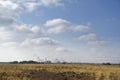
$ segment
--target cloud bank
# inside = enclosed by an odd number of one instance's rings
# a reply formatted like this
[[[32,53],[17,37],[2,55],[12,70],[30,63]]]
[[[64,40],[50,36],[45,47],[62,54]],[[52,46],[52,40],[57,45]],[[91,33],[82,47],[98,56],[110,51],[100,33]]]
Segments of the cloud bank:
[[[1,61],[5,61],[18,60],[32,59],[36,60],[36,55],[40,56],[42,58],[48,57],[48,58],[53,60],[55,58],[63,58],[67,60],[68,61],[81,61],[79,60],[86,61],[90,61],[99,60],[96,58],[100,57],[101,58],[103,56],[100,56],[108,51],[103,49],[105,48],[104,47],[109,44],[109,41],[102,39],[95,33],[91,30],[91,26],[90,25],[82,24],[77,24],[72,22],[72,21],[62,18],[55,18],[44,21],[42,24],[31,24],[23,22],[22,19],[21,15],[27,14],[28,13],[32,13],[36,10],[41,7],[45,7],[47,8],[52,7],[56,7],[58,8],[66,6],[63,0],[0,0],[0,54],[1,56],[0,57]],[[61,37],[60,35],[65,36],[63,35],[66,34],[67,34],[68,38],[66,37]],[[64,38],[68,41],[65,42],[63,38]],[[60,36],[62,39],[56,38]],[[72,37],[74,34],[76,34],[76,36]],[[77,41],[74,41],[74,39],[77,39]],[[95,54],[97,53],[101,54],[101,55]],[[92,55],[90,58],[89,55]],[[82,56],[82,59],[79,58]],[[104,59],[106,58],[107,54]]]

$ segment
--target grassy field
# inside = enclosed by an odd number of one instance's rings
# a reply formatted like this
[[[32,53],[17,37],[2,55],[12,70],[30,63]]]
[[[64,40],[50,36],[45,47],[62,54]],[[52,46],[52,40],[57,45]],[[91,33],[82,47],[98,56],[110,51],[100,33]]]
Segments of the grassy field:
[[[95,65],[79,64],[6,64],[2,65],[1,63],[0,68],[0,80],[120,80],[120,66],[116,65]]]

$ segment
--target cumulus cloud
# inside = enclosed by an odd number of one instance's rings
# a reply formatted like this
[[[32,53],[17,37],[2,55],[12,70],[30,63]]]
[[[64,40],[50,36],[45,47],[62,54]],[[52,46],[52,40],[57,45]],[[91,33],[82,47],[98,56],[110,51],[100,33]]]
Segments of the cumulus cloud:
[[[0,40],[10,40],[14,38],[14,36],[13,32],[8,30],[4,27],[0,27]]]
[[[43,7],[58,6],[63,6],[64,5],[62,1],[63,0],[0,0],[0,13],[8,15],[14,15],[12,16],[16,15],[20,15],[19,14],[27,11],[31,12],[35,10],[39,7]]]
[[[62,47],[58,47],[57,49],[56,47],[56,52],[68,52],[70,51],[66,48]]]
[[[4,42],[6,43],[2,43],[0,46],[5,47],[18,47],[19,45],[19,43],[17,42]]]
[[[46,31],[50,34],[57,34],[61,33],[66,32],[68,28],[66,28],[63,26],[56,26],[58,27],[51,28]]]
[[[0,26],[0,40],[5,40],[3,41],[10,40],[17,40],[17,39],[21,40],[22,39],[23,40],[27,38],[32,38],[46,36],[44,29],[43,29],[39,26],[35,25],[21,24],[10,24],[7,23],[3,25],[2,23]]]
[[[35,25],[31,25],[19,22],[19,18],[21,14],[22,13],[23,13],[28,10],[28,11],[32,11],[36,9],[35,8],[42,6],[58,6],[62,5],[62,4],[61,0],[36,0],[38,1],[34,0],[19,0],[21,1],[17,0],[0,0],[0,27],[3,27],[1,28],[0,29],[0,35],[2,39],[2,40],[9,39],[13,38],[13,35],[20,38],[25,37],[32,36],[36,37],[45,36],[46,33],[45,32],[40,26]]]
[[[31,46],[29,47],[34,46],[49,46],[58,45],[60,43],[58,41],[47,37],[40,37],[42,38],[29,39],[27,39],[21,43],[21,46]]]
[[[45,24],[46,27],[50,27],[63,26],[67,26],[71,24],[69,21],[59,18],[56,19],[48,20]]]
[[[97,39],[96,36],[96,34],[94,33],[91,33],[83,35],[78,38],[80,41],[93,41]]]
[[[22,10],[22,7],[18,4],[14,2],[11,0],[0,0],[0,14],[3,14],[9,16],[10,15],[14,16],[20,14]],[[14,12],[14,13],[13,14],[13,12]]]
[[[81,42],[87,43],[85,44],[92,46],[90,45],[95,46],[102,46],[107,45],[111,42],[109,41],[100,40],[95,33],[87,33],[89,34],[80,35],[82,36],[78,37],[78,40]]]
[[[28,2],[30,3],[26,3],[25,6],[28,11],[31,12],[37,8],[38,4],[34,2]]]
[[[23,0],[19,1],[15,0],[13,1],[17,3],[20,5],[26,9],[26,10],[31,12],[37,9],[37,8],[42,6],[43,7],[57,6],[63,6],[64,4],[63,5],[62,0]]]
[[[72,31],[77,32],[82,32],[90,30],[89,29],[89,27],[85,25],[76,25],[72,23],[69,21],[59,18],[55,19],[49,20],[45,23],[45,25],[48,29],[47,32],[51,34],[51,33],[58,34],[60,33]]]
[[[0,18],[0,26],[6,26],[11,25],[16,23],[16,19],[13,17],[9,16],[5,16],[1,15]]]
[[[44,31],[40,26],[32,25],[23,24],[19,25],[14,25],[14,27],[13,27],[16,33],[17,31],[18,35],[19,33],[27,35],[40,35],[38,36],[43,35],[44,35]]]
[[[76,32],[77,31],[88,31],[89,29],[89,27],[85,25],[78,25],[74,27],[72,27],[72,30]]]
[[[38,2],[42,5],[47,6],[52,5],[59,6],[63,6],[62,0],[40,0],[40,2]]]
[[[54,39],[47,37],[40,37],[40,38],[26,39],[22,41],[17,42],[19,41],[14,42],[16,41],[10,41],[4,42],[0,44],[0,47],[13,47],[20,48],[21,47],[22,48],[27,47],[29,49],[31,47],[35,47],[33,48],[45,46],[44,47],[46,46],[47,48],[47,46],[52,47],[56,46],[60,44],[60,42]]]
[[[20,6],[18,5],[15,3],[14,3],[10,0],[1,0],[0,3],[0,8],[5,8],[13,10],[15,10]]]
[[[92,41],[90,42],[89,40],[88,45],[99,46],[104,46],[110,44],[110,41],[98,40],[94,41]]]
[[[34,0],[19,0],[21,1],[17,0],[0,0],[0,27],[3,27],[1,28],[0,29],[0,34],[1,40],[9,39],[13,39],[13,35],[16,38],[17,37],[21,38],[19,39],[31,36],[37,37],[44,36],[46,35],[45,31],[39,26],[35,25],[31,25],[23,23],[20,23],[18,18],[20,17],[21,13],[23,13],[28,10],[28,11],[32,11],[41,6],[47,6],[45,7],[52,6],[60,6],[64,3],[61,2],[61,0],[36,0],[38,1]]]

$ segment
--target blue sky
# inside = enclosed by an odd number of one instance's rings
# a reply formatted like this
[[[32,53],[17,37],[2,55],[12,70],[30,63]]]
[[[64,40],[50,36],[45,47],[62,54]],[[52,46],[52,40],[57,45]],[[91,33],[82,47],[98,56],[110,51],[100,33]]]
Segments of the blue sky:
[[[0,61],[10,61],[19,60],[17,61],[26,60],[37,60],[37,56],[38,57],[43,60],[47,58],[53,61],[57,58],[58,59],[73,62],[110,62],[119,63],[120,61],[119,57],[120,55],[120,49],[119,51],[120,45],[120,1],[118,0],[63,0],[25,0],[27,1],[21,0],[20,1],[14,0],[1,0],[0,3],[0,37]]]

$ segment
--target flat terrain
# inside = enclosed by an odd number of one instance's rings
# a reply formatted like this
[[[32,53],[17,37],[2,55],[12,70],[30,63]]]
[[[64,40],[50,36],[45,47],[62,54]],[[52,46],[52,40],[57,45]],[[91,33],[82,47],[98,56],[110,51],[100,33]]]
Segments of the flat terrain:
[[[0,68],[0,80],[120,80],[120,66],[116,65],[98,65],[76,64],[4,64],[2,65],[1,63]]]

